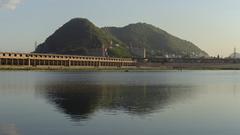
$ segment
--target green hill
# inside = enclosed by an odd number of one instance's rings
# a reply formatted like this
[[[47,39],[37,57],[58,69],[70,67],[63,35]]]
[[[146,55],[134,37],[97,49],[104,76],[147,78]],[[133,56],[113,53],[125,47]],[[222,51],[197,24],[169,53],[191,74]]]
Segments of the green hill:
[[[124,43],[130,46],[135,47],[146,48],[148,58],[149,57],[160,57],[168,55],[174,56],[191,57],[206,57],[209,55],[208,54],[189,41],[183,40],[172,35],[152,25],[144,23],[139,23],[135,24],[131,24],[127,26],[121,28],[115,27],[106,27],[102,29],[111,34],[120,40]]]
[[[101,56],[103,53],[102,48],[108,48],[114,44],[119,44],[119,46],[117,47],[112,47],[108,51],[108,52],[110,56],[121,57],[130,57],[130,54],[125,44],[122,43],[113,37],[109,34],[105,32],[86,19],[80,18],[76,18],[71,20],[58,29],[54,34],[47,38],[45,42],[41,44],[36,48],[35,53],[43,53],[62,54],[83,55],[88,55]]]
[[[131,48],[145,48],[148,57],[162,57],[167,55],[172,56],[191,57],[195,57],[208,56],[208,54],[203,51],[199,48],[190,42],[183,40],[171,35],[164,31],[158,28],[148,24],[142,23],[132,24],[122,28],[112,27],[99,28],[89,21],[89,20],[81,18],[76,18],[71,20],[65,24],[56,31],[49,37],[47,38],[45,42],[39,45],[34,52],[37,53],[67,54],[75,55],[100,56],[106,55],[113,57],[136,57]],[[108,50],[105,52],[102,50]]]

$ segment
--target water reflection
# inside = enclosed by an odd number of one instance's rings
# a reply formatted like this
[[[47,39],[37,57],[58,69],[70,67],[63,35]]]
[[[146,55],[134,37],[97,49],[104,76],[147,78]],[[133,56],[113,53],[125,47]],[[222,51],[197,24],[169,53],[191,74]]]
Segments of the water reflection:
[[[49,135],[73,135],[77,134],[92,135],[99,134],[112,135],[133,134],[155,135],[159,134],[170,135],[215,135],[224,134],[239,135],[238,125],[240,124],[239,112],[240,96],[238,89],[240,88],[240,72],[236,71],[189,71],[179,72],[169,71],[171,72],[127,73],[119,73],[65,72],[0,72],[0,135]],[[4,123],[15,123],[7,125]]]
[[[45,92],[47,99],[48,99],[57,106],[57,108],[64,112],[64,113],[68,114],[75,120],[81,119],[85,119],[89,117],[89,115],[93,113],[98,105],[100,94],[101,91],[99,91],[90,87],[86,87],[70,85],[60,85],[60,88],[59,85],[50,85],[45,88],[46,90],[46,94]]]
[[[101,109],[112,111],[117,110],[126,112],[130,114],[140,115],[144,115],[158,111],[160,111],[165,108],[169,106],[176,101],[179,102],[183,101],[187,98],[191,97],[192,93],[193,87],[187,86],[170,86],[164,85],[156,86],[138,85],[140,86],[132,85],[95,85],[91,84],[71,83],[64,83],[53,82],[45,84],[44,83],[44,87],[36,87],[41,89],[41,94],[43,95],[62,112],[69,115],[74,121],[87,120],[96,110]]]
[[[0,124],[0,135],[20,135],[19,131],[18,130],[14,124]]]

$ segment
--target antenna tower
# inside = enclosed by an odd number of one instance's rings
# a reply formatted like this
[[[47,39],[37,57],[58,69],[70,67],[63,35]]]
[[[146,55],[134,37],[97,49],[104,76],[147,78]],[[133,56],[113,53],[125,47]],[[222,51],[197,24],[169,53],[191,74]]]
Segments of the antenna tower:
[[[237,51],[235,46],[234,51],[234,59],[238,58],[237,57]]]

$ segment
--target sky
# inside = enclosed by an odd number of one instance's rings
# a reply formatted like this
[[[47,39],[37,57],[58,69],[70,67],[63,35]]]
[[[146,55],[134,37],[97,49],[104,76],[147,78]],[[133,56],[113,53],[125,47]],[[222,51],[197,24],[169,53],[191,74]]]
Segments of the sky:
[[[87,18],[99,27],[108,26],[124,26],[131,23],[144,22],[154,25],[168,32],[173,35],[192,42],[212,56],[217,56],[218,54],[223,57],[228,56],[233,52],[235,46],[240,53],[240,0],[0,0],[0,51],[21,52],[30,52],[34,50],[34,44],[36,40],[40,44],[57,29],[71,19],[76,17]]]

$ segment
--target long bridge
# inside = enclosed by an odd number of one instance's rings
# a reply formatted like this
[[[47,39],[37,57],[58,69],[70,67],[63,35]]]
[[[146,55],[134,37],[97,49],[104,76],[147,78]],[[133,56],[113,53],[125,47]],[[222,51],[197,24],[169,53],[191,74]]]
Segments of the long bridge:
[[[21,67],[107,67],[115,67],[117,68],[132,67],[136,66],[136,61],[130,58],[121,58],[103,57],[87,56],[67,55],[47,54],[27,53],[20,53],[4,52],[0,52],[0,66],[5,66],[14,67],[12,66]]]
[[[212,69],[210,68],[219,69],[240,69],[240,59],[234,59],[204,58],[150,58],[146,59],[138,58],[140,59],[134,58],[123,58],[103,57],[89,56],[67,55],[50,54],[30,53],[24,53],[4,52],[0,52],[0,68],[34,68],[38,69],[45,68],[49,69],[51,68],[55,69],[70,68],[138,68],[160,68],[165,67],[168,69],[186,69],[190,68],[197,69],[201,68]]]

